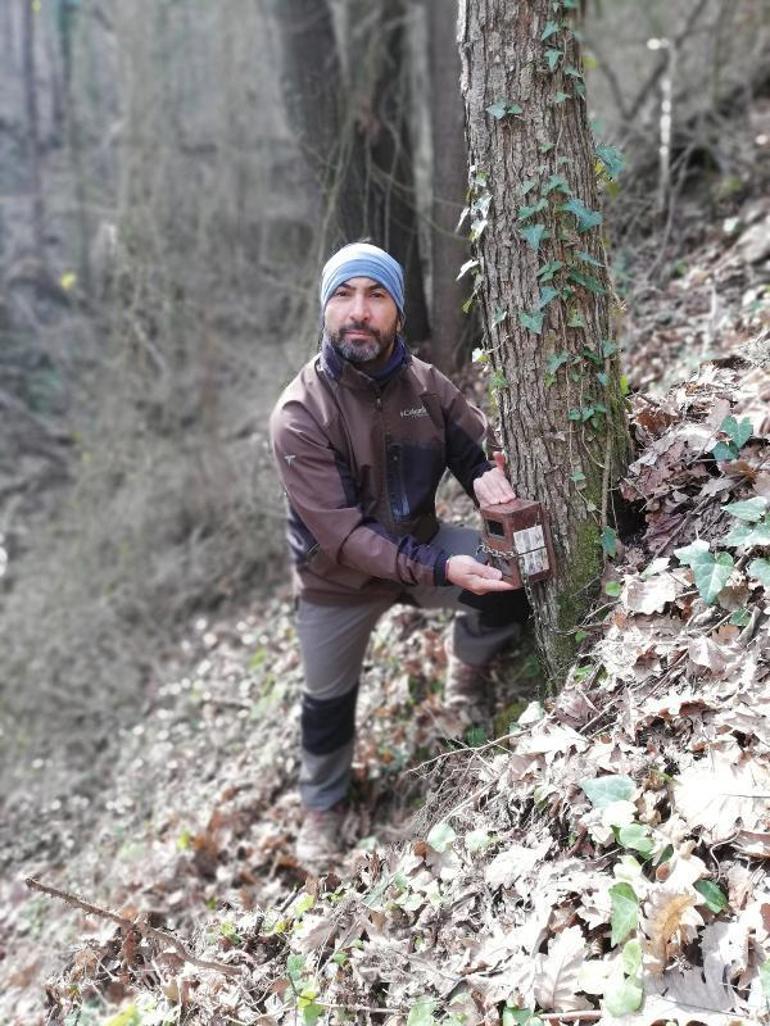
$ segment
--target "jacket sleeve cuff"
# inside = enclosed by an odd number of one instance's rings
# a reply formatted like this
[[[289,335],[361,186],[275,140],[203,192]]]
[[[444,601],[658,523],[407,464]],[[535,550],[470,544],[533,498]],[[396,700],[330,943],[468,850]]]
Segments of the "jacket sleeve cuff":
[[[446,578],[446,566],[450,554],[442,551],[437,560],[434,569],[434,582],[435,586],[450,586],[451,582]]]

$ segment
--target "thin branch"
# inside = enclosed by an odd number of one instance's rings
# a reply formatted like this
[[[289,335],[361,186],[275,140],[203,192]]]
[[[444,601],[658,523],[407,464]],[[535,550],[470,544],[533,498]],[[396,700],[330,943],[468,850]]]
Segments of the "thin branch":
[[[641,108],[656,85],[658,80],[665,71],[668,63],[668,58],[665,51],[661,51],[653,69],[627,112],[627,118],[631,123],[635,120]],[[707,6],[710,0],[697,0],[690,12],[683,26],[671,42],[674,48],[678,49],[690,33],[703,11]]]
[[[200,959],[193,955],[182,943],[169,933],[137,920],[131,920],[114,912],[83,900],[72,894],[51,886],[30,877],[24,881],[29,888],[60,899],[70,905],[93,915],[113,921],[125,929],[135,931],[144,937],[152,938],[166,944],[170,944],[181,958],[197,968],[214,970],[228,976],[240,975],[241,968],[214,961]]]

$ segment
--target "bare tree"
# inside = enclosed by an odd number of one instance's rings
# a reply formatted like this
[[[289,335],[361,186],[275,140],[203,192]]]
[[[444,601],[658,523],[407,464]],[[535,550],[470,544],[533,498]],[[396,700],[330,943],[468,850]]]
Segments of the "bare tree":
[[[459,347],[468,330],[468,316],[462,309],[468,293],[465,281],[457,282],[458,274],[468,255],[468,243],[456,231],[467,185],[467,162],[463,124],[463,104],[459,89],[460,64],[456,43],[456,9],[444,0],[427,0],[429,51],[430,119],[432,139],[432,154],[431,295],[431,357],[446,373],[454,369],[460,356]]]
[[[327,203],[329,221],[324,236],[324,248],[366,236],[388,249],[405,266],[408,282],[406,314],[411,339],[422,341],[429,333],[416,219],[415,189],[408,119],[408,75],[404,73],[406,8],[401,0],[389,0],[385,4],[368,0],[350,10],[342,45],[348,47],[350,73],[345,77],[339,39],[328,0],[274,0],[271,9],[280,30],[283,52],[283,89],[289,117]]]
[[[20,0],[22,11],[22,60],[25,106],[27,125],[27,151],[29,163],[30,183],[30,190],[32,197],[32,223],[35,254],[42,267],[45,263],[45,241],[44,236],[45,216],[42,183],[35,48],[36,44],[36,13],[31,0]]]
[[[550,513],[557,556],[554,578],[532,588],[538,647],[551,677],[558,681],[572,659],[574,630],[594,595],[602,564],[601,536],[610,516],[610,492],[628,458],[629,446],[612,320],[612,298],[602,240],[595,164],[599,163],[605,175],[617,174],[618,154],[606,148],[595,151],[587,119],[580,51],[572,22],[578,0],[532,0],[514,5],[488,0],[461,0],[459,34],[470,163],[471,200],[469,213],[479,261],[475,283],[488,333],[487,348],[498,398],[503,439],[516,492],[542,502]]]

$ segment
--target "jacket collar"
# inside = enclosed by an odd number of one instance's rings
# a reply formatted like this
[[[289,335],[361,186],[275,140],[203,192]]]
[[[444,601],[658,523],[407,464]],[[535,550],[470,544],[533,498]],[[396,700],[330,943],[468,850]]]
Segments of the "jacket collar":
[[[327,337],[323,338],[320,356],[321,367],[331,380],[356,389],[381,389],[411,363],[412,357],[402,336],[397,335],[394,352],[389,362],[387,377],[376,379],[361,371],[349,361],[344,359],[331,343]]]

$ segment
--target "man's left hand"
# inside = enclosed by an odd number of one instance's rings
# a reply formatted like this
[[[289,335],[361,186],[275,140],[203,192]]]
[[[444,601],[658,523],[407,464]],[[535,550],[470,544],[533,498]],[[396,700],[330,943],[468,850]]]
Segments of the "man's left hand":
[[[505,474],[505,468],[506,458],[503,452],[494,452],[493,457],[496,465],[476,479],[474,483],[474,490],[476,498],[480,505],[492,505],[511,501],[516,498],[515,494]]]

